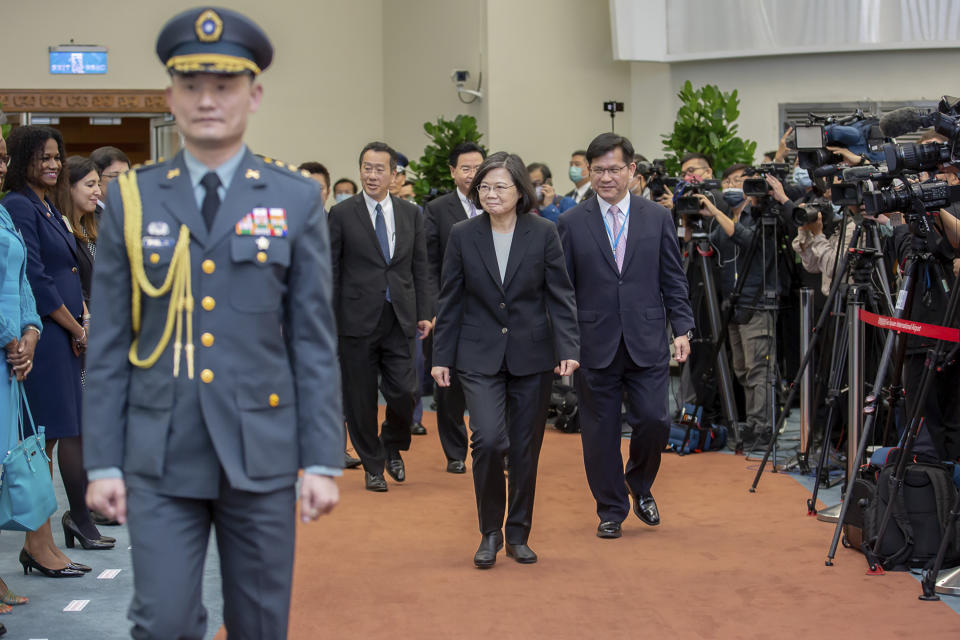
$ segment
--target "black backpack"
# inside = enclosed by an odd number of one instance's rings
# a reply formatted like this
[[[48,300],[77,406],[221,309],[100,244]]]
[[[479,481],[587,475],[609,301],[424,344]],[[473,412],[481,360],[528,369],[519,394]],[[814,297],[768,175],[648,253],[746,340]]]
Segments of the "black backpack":
[[[887,570],[903,570],[926,567],[936,556],[958,494],[949,465],[913,462],[905,466],[902,490],[894,496],[894,506],[882,542],[876,543],[882,518],[888,504],[890,491],[889,478],[895,472],[897,461],[893,460],[880,467],[869,465],[863,468],[853,486],[851,501],[844,523],[845,545],[860,549],[865,542],[871,544],[882,567]],[[954,522],[953,540],[946,553],[943,568],[960,565],[960,523]]]

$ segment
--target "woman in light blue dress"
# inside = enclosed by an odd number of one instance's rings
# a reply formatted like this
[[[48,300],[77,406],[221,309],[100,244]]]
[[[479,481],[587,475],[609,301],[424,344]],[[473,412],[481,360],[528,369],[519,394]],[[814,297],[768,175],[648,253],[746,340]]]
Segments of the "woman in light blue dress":
[[[26,276],[26,250],[24,242],[6,209],[0,204],[0,344],[4,345],[8,364],[8,375],[0,375],[0,438],[7,438],[16,425],[11,424],[11,387],[14,376],[21,382],[33,368],[34,349],[40,336],[41,320],[37,313],[34,297]],[[24,604],[28,599],[12,593],[4,582],[0,579],[0,614],[10,613],[12,605]],[[8,159],[5,142],[0,135],[0,182],[6,173]]]

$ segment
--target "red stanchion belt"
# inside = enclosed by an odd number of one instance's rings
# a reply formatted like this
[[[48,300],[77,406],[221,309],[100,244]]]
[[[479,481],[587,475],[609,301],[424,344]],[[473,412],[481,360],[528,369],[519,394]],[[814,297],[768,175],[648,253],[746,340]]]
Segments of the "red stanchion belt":
[[[890,317],[869,312],[861,309],[859,313],[859,318],[862,322],[877,327],[929,338],[953,342],[960,342],[960,329],[946,327],[909,320]]]

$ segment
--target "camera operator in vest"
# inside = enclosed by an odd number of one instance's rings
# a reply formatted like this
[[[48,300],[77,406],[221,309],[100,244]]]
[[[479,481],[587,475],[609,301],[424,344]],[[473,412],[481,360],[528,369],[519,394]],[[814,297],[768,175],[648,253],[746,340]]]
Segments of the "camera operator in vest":
[[[764,225],[763,216],[777,216],[782,224],[792,229],[793,225],[784,214],[783,201],[787,200],[780,182],[774,175],[764,174],[770,197],[745,197],[743,186],[746,179],[757,172],[747,164],[734,164],[726,169],[721,180],[723,201],[730,207],[730,214],[725,213],[705,195],[699,195],[702,216],[713,219],[710,239],[717,252],[720,265],[720,293],[727,306],[740,280],[744,280],[740,298],[736,301],[728,330],[734,372],[744,389],[746,420],[740,434],[745,450],[765,446],[770,442],[772,418],[769,411],[770,367],[774,365],[773,341],[775,330],[775,310],[778,299],[789,289],[789,270],[779,264],[779,234],[768,231],[778,225]],[[763,233],[752,260],[747,264],[747,255],[757,233]]]

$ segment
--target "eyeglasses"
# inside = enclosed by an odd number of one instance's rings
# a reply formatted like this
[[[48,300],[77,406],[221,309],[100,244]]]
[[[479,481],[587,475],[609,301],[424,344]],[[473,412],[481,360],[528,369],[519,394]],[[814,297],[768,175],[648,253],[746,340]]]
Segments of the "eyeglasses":
[[[376,175],[381,176],[387,173],[386,167],[382,166],[367,165],[363,165],[361,168],[361,173],[364,175]]]
[[[686,176],[691,175],[695,175],[699,173],[705,172],[710,167],[704,166],[693,166],[685,168],[681,171],[681,175]]]
[[[502,196],[510,189],[515,187],[515,185],[498,184],[494,185],[490,185],[486,183],[481,183],[477,188],[478,193],[481,195],[485,195],[492,191],[498,196]]]
[[[601,178],[605,175],[608,175],[612,177],[617,177],[628,165],[623,165],[618,167],[590,167],[589,171]]]

